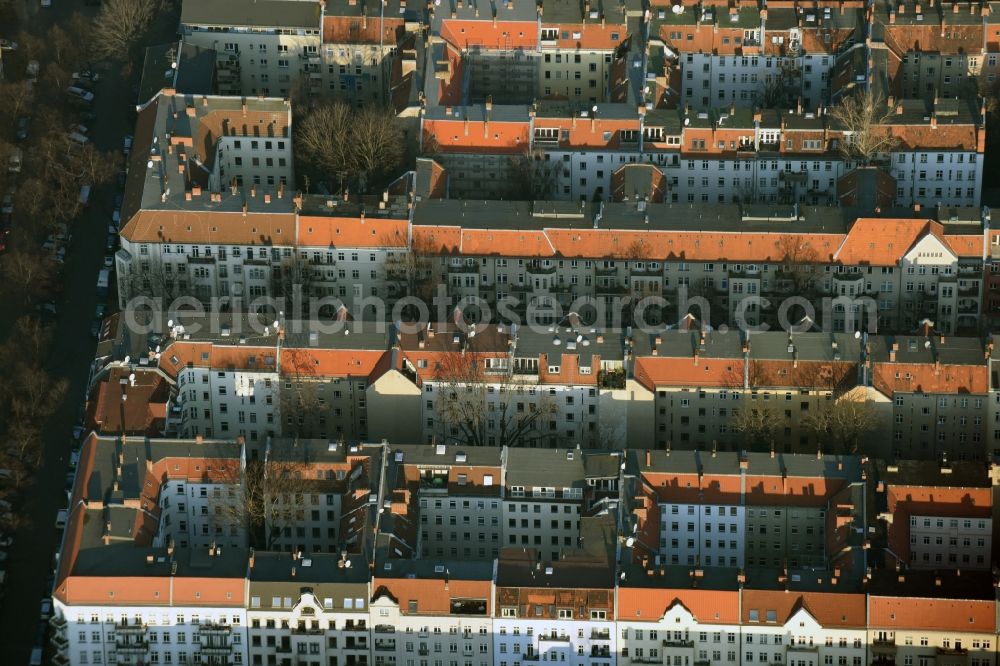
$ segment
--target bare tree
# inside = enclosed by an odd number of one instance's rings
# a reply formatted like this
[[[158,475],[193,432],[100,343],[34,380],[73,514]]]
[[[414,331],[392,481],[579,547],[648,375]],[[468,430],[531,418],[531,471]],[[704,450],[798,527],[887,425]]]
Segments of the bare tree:
[[[863,444],[868,436],[875,432],[879,425],[877,412],[872,401],[843,395],[840,399],[829,401],[825,408],[803,419],[803,425],[821,441],[831,441],[836,447],[836,452],[847,454],[857,453],[863,449]]]
[[[892,134],[887,122],[892,116],[892,110],[887,108],[885,101],[880,95],[869,90],[858,90],[853,94],[845,97],[829,110],[829,115],[844,133],[845,138],[840,143],[840,150],[845,158],[857,160],[867,166],[879,155],[892,150],[899,140]]]
[[[534,391],[525,378],[514,373],[507,363],[508,359],[480,353],[444,353],[435,362],[434,374],[440,386],[436,408],[446,438],[469,446],[519,446],[530,445],[542,440],[541,424],[558,410],[556,404],[540,391]]]
[[[412,296],[430,304],[435,284],[433,278],[433,259],[435,255],[435,249],[429,236],[415,233],[409,247],[400,247],[389,252],[385,262],[386,276],[388,283],[394,287],[398,299],[404,296]],[[391,247],[396,243],[397,239],[382,236],[384,246]]]
[[[297,144],[306,163],[319,170],[335,174],[339,179],[341,187],[352,182],[360,184],[362,188],[399,165],[402,159],[404,147],[402,127],[389,110],[368,107],[360,112],[341,102],[321,102],[311,107],[297,124]]]
[[[27,109],[30,104],[32,96],[31,89],[21,81],[12,82],[2,81],[0,84],[0,117],[7,119],[7,122],[13,124]]]
[[[367,183],[374,182],[381,176],[399,166],[402,160],[405,146],[402,126],[390,110],[366,105],[362,111],[353,116],[351,145],[353,149],[355,168],[361,183],[361,188],[364,192]]]
[[[292,462],[252,460],[247,462],[244,468],[235,470],[227,482],[239,486],[240,491],[235,498],[218,500],[220,520],[229,526],[247,530],[250,546],[270,550],[285,531],[301,519],[296,508],[304,505],[303,494],[308,488],[308,483],[303,477],[304,465]]]
[[[129,59],[130,54],[148,28],[153,18],[156,7],[155,0],[105,0],[99,13],[95,19],[92,31],[94,50],[101,57]]]
[[[45,293],[50,286],[52,280],[56,273],[55,264],[51,256],[32,247],[32,239],[25,237],[16,237],[11,250],[9,250],[0,267],[0,271],[10,284],[14,286],[26,301]]]
[[[769,407],[747,404],[747,400],[741,407],[732,409],[731,416],[728,426],[730,430],[743,436],[745,443],[740,445],[744,448],[760,451],[772,445],[779,428],[780,420],[776,411]]]
[[[518,198],[525,200],[546,200],[554,194],[558,185],[562,169],[562,162],[545,159],[545,153],[540,150],[533,150],[521,155],[517,155],[510,158],[510,173]]]

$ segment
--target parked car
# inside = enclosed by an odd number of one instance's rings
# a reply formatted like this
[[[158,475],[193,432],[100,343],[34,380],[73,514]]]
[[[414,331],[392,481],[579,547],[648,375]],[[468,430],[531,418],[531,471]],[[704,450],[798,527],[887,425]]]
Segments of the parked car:
[[[89,201],[92,189],[90,185],[83,185],[80,190],[79,199],[80,204],[85,206],[89,204]]]
[[[123,153],[127,156],[130,154],[134,140],[132,135],[126,135],[123,140]]]
[[[30,60],[27,65],[26,70],[26,78],[30,81],[34,82],[37,81],[40,69],[40,63],[36,60]]]
[[[22,161],[22,155],[20,149],[14,148],[8,159],[8,173],[18,173],[21,171]]]
[[[14,202],[15,190],[12,185],[5,194],[0,205],[0,213],[7,221],[13,215],[14,209]]]
[[[74,142],[80,145],[83,145],[89,142],[89,138],[85,135],[78,133],[80,132],[71,131],[69,134],[69,139]]]
[[[0,534],[0,547],[6,548],[10,547],[13,543],[13,538],[5,534]]]
[[[106,250],[109,252],[113,252],[116,248],[118,240],[118,234],[108,234],[106,242]]]
[[[98,73],[89,68],[85,68],[73,73],[72,78],[76,80],[87,81],[95,83],[101,78]]]
[[[68,509],[62,509],[58,511],[55,521],[55,526],[57,529],[61,529],[65,528],[68,518]]]
[[[50,619],[52,612],[52,601],[48,598],[44,598],[41,603],[40,614],[40,619]]]
[[[91,103],[94,98],[93,92],[84,89],[78,86],[71,86],[67,88],[67,93],[72,97],[74,97],[87,103]]]
[[[75,470],[79,464],[80,458],[80,454],[77,450],[77,452],[72,452],[70,458],[69,463],[69,467]]]
[[[107,269],[113,268],[114,264],[114,257],[110,255],[104,256],[103,267]]]
[[[18,43],[15,41],[4,39],[0,39],[0,49],[14,51],[18,49]]]
[[[30,121],[27,117],[18,118],[16,136],[17,140],[22,141],[26,140],[30,134],[28,130]]]

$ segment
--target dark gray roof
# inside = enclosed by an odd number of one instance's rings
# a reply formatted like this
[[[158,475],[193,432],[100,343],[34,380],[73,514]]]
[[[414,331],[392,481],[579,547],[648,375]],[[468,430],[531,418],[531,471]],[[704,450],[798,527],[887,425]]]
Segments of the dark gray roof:
[[[507,453],[506,485],[524,486],[526,497],[531,497],[531,487],[554,487],[558,490],[565,487],[580,488],[584,486],[585,475],[581,452],[577,450],[564,450],[521,448],[511,448]]]
[[[182,5],[181,24],[192,25],[247,26],[260,27],[320,29],[321,12],[320,3],[314,0],[254,0],[250,2],[243,0],[186,0]]]

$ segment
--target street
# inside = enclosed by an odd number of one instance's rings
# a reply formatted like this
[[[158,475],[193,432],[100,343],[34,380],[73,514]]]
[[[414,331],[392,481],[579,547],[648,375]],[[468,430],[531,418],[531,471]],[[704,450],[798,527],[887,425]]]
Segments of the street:
[[[72,429],[80,415],[95,344],[89,330],[97,302],[96,280],[105,252],[106,229],[111,220],[117,184],[112,180],[94,191],[89,206],[73,226],[73,243],[66,259],[63,276],[64,292],[55,299],[59,309],[54,331],[54,341],[47,367],[55,380],[66,378],[70,385],[64,401],[44,425],[44,460],[33,483],[21,497],[20,515],[23,521],[14,534],[14,544],[8,549],[7,576],[0,613],[0,642],[5,649],[3,664],[27,665],[37,632],[41,599],[51,593],[46,587],[61,534],[54,527],[56,512],[66,506],[64,481],[72,439]],[[100,150],[120,151],[124,135],[133,132],[132,81],[124,79],[119,67],[95,63],[101,75],[93,108],[98,118],[92,124],[90,136]],[[92,16],[96,9],[84,6],[83,0],[57,0],[50,9],[40,9],[36,0],[25,5],[29,8],[27,30],[41,36],[52,22],[63,22],[78,10]],[[16,319],[30,309],[22,295],[5,284],[0,289],[0,337],[8,336]],[[170,40],[177,28],[174,11],[166,11],[154,24],[149,44]],[[133,78],[141,69],[141,63],[135,64]]]

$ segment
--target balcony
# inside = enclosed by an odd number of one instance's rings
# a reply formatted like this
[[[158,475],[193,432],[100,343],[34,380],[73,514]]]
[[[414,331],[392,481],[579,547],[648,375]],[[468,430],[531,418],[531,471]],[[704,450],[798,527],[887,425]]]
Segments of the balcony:
[[[815,644],[799,643],[793,643],[795,642],[789,644],[788,651],[807,652],[814,653],[818,653],[819,646]]]
[[[325,632],[318,624],[309,626],[297,624],[291,628],[291,633],[295,635],[321,635]]]
[[[872,644],[872,653],[894,653],[896,650],[895,638],[876,638]]]
[[[120,622],[115,624],[115,632],[131,636],[145,633],[147,629],[147,625],[140,623],[129,624],[126,622]]]
[[[383,633],[394,634],[396,631],[395,627],[391,625],[378,624],[373,627],[374,633]]]
[[[461,264],[448,264],[448,273],[461,273],[465,274],[472,273],[479,273],[479,263],[463,263]]]
[[[116,649],[119,653],[132,655],[137,654],[143,654],[149,651],[149,642],[145,640],[141,640],[137,641],[116,641]]]
[[[641,657],[635,657],[631,659],[632,663],[637,664],[663,664],[662,659],[648,656],[643,656]]]
[[[940,647],[935,647],[935,653],[940,656],[967,656],[969,651],[965,648],[957,647],[952,648]]]
[[[535,662],[539,661],[540,657],[539,653],[531,653],[522,655],[522,661]]]
[[[610,276],[617,275],[618,269],[617,267],[610,267],[596,266],[595,271],[596,275],[601,276]]]
[[[528,274],[537,275],[549,275],[555,273],[556,269],[556,265],[545,266],[541,263],[536,261],[529,261],[526,266],[526,270]]]
[[[205,624],[200,626],[199,631],[202,636],[214,636],[227,635],[231,634],[232,629],[229,625],[217,624]]]
[[[595,293],[600,294],[619,295],[628,293],[629,289],[626,285],[610,284],[604,285],[598,284],[595,288]]]
[[[679,648],[690,649],[694,647],[694,643],[693,640],[679,639],[666,639],[662,641],[662,647],[667,648]]]
[[[554,642],[567,643],[571,640],[568,634],[556,634],[539,634],[538,638],[540,642]]]
[[[606,646],[602,647],[595,647],[597,646],[591,648],[590,656],[593,658],[611,658],[611,653],[610,648]]]
[[[592,629],[590,636],[591,640],[610,640],[610,629],[605,629],[600,630],[598,629]]]
[[[374,642],[374,651],[394,651],[396,648],[396,644],[395,640],[380,640],[376,639]]]
[[[424,646],[425,647],[419,647],[417,651],[420,656],[427,656],[431,653],[430,652],[428,647]]]
[[[229,655],[232,651],[232,646],[219,644],[202,644],[200,650],[203,655]]]

